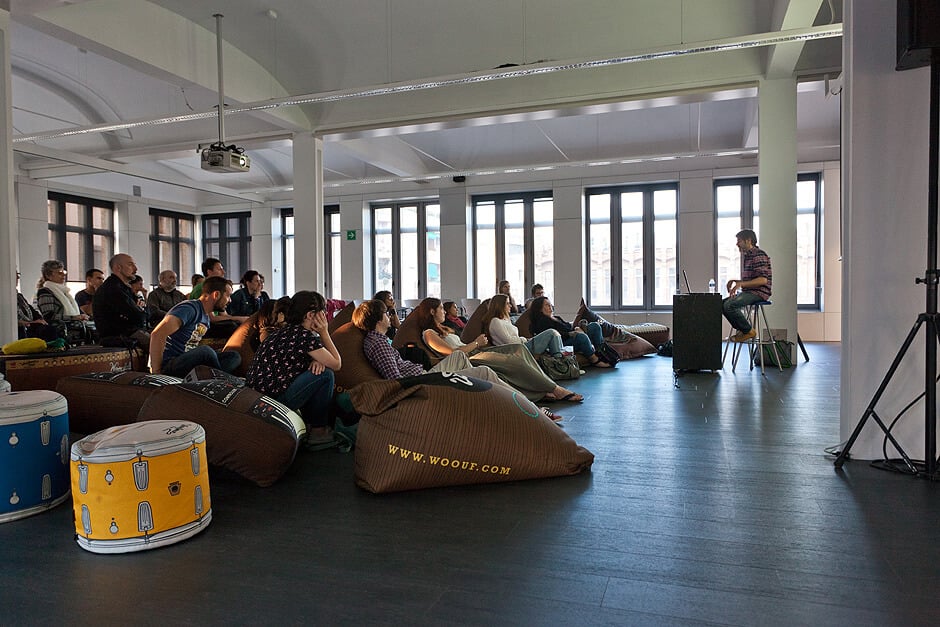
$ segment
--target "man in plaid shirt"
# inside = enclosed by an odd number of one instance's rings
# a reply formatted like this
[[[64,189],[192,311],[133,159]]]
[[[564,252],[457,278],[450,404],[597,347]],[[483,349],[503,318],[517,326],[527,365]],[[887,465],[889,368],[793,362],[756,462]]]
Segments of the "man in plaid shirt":
[[[743,342],[753,338],[757,335],[744,313],[744,308],[755,303],[771,299],[772,271],[770,258],[763,250],[757,247],[757,236],[753,230],[745,229],[736,234],[736,245],[742,255],[742,278],[729,280],[727,284],[728,296],[723,302],[724,315],[731,325],[738,332],[731,337],[732,341]]]

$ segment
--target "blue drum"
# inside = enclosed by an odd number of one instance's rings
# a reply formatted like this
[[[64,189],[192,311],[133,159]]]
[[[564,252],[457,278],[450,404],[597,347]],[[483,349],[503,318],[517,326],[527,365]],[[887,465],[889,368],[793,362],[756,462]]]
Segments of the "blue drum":
[[[0,394],[0,523],[14,520],[50,509],[68,498],[70,489],[70,479],[67,400],[61,395],[53,391],[36,390]]]

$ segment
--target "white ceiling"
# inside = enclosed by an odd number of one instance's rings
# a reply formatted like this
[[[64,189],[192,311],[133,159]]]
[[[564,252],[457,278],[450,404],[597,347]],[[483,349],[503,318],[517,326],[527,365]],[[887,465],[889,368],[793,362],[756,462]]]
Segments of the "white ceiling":
[[[504,63],[532,67],[693,47],[695,43],[840,22],[842,2],[825,0],[443,0],[159,0],[13,1],[11,35],[14,145],[18,169],[31,178],[128,195],[133,185],[142,185],[148,197],[197,207],[288,198],[294,180],[291,135],[311,131],[323,138],[324,185],[333,190],[354,190],[375,179],[407,181],[537,165],[571,169],[600,161],[747,151],[757,148],[757,81],[764,77],[798,76],[798,151],[803,162],[839,158],[839,99],[828,94],[824,76],[837,76],[841,66],[840,37],[515,78],[365,97],[347,93],[404,82],[412,86],[432,78],[483,76]],[[333,101],[226,115],[225,141],[244,147],[253,159],[250,174],[220,174],[201,170],[196,147],[218,140],[217,118],[150,125],[169,116],[209,111],[218,103],[214,12],[223,12],[225,103],[230,107],[302,95],[339,94]],[[123,123],[119,130],[37,139],[32,136]]]

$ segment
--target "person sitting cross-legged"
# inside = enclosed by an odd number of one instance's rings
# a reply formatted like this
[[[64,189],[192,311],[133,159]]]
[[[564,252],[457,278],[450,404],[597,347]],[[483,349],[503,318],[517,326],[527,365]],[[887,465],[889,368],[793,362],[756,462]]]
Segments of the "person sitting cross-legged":
[[[206,278],[200,297],[196,300],[186,300],[173,307],[150,334],[151,371],[155,374],[160,373],[181,377],[197,366],[204,365],[231,373],[235,371],[241,362],[241,355],[235,351],[216,352],[213,348],[199,344],[210,325],[210,313],[218,309],[224,309],[232,293],[232,282],[220,276]]]

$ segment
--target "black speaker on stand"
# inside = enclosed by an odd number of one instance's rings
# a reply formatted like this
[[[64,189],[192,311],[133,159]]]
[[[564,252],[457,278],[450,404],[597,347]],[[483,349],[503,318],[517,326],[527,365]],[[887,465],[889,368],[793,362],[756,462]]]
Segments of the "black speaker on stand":
[[[850,450],[869,418],[873,418],[902,458],[874,464],[879,467],[933,479],[938,479],[937,439],[937,362],[938,336],[938,281],[937,256],[938,234],[938,167],[940,163],[940,3],[936,0],[897,0],[897,71],[930,65],[929,150],[927,224],[927,268],[924,276],[915,278],[915,282],[926,286],[926,311],[920,314],[894,359],[888,371],[853,432],[834,462],[836,468],[841,468],[849,455]],[[925,449],[923,462],[912,460],[893,436],[890,429],[876,412],[876,406],[922,326],[925,326],[925,365],[924,390],[921,397],[925,399]]]

